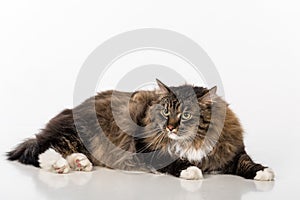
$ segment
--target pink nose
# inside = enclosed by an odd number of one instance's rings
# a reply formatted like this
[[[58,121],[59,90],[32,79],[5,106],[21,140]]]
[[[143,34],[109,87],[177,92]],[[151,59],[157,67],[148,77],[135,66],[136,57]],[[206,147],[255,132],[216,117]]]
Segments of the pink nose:
[[[175,127],[171,125],[167,125],[167,127],[171,132],[174,128]]]

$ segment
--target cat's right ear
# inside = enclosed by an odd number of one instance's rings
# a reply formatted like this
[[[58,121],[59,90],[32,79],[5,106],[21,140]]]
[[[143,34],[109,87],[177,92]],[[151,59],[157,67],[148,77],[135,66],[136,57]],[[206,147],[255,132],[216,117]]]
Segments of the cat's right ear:
[[[217,91],[217,86],[216,86],[212,87],[212,88],[208,90],[208,92],[198,99],[199,103],[204,105],[207,104],[211,104],[215,101],[216,97],[218,97],[216,93]]]
[[[168,86],[167,86],[158,79],[156,79],[156,81],[159,87],[163,94],[164,93],[170,93],[171,91]]]

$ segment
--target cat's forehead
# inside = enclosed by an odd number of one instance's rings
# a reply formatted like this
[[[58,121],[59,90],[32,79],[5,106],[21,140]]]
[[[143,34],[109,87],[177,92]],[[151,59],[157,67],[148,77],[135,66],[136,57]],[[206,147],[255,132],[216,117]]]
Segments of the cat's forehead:
[[[163,98],[170,100],[171,100],[175,99],[180,100],[192,95],[195,95],[195,91],[194,91],[193,87],[189,86],[179,86],[177,87],[169,87],[170,91],[171,92],[163,94]]]
[[[193,87],[192,86],[184,85],[185,86],[171,87],[170,86],[170,90],[173,91],[171,92],[175,94],[177,98],[185,98],[192,95],[195,95],[195,92]]]
[[[160,103],[162,105],[165,107],[179,109],[186,109],[186,108],[190,109],[195,108],[195,110],[198,106],[198,96],[199,96],[203,95],[199,93],[198,88],[199,87],[193,87],[189,85],[183,85],[185,86],[171,87],[170,88],[171,92],[162,96]],[[204,91],[200,90],[202,91],[201,93]],[[203,89],[205,88],[200,88]]]
[[[198,102],[196,98],[191,98],[193,97],[188,96],[184,98],[178,98],[177,96],[173,95],[171,96],[167,96],[163,97],[161,101],[161,105],[163,105],[165,107],[177,109],[188,108],[194,107],[194,106],[198,105]]]

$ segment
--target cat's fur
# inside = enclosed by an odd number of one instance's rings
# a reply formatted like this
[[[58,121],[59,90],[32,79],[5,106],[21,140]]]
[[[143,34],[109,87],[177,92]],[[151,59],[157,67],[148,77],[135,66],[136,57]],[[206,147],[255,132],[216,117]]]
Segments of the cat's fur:
[[[209,89],[187,85],[175,87],[168,87],[158,80],[159,90],[149,91],[138,91],[132,94],[118,91],[108,91],[100,93],[94,97],[87,100],[80,105],[71,110],[67,109],[53,118],[35,139],[30,139],[21,144],[14,150],[8,153],[8,160],[18,160],[25,164],[31,164],[38,167],[42,165],[41,160],[45,154],[51,154],[47,151],[50,147],[53,152],[61,154],[66,160],[64,170],[68,168],[68,162],[71,167],[76,169],[76,163],[80,161],[76,153],[83,153],[94,165],[125,170],[134,170],[153,171],[154,168],[161,172],[188,179],[197,179],[202,178],[202,172],[215,172],[238,175],[249,179],[266,180],[271,180],[275,177],[273,171],[259,164],[254,163],[245,151],[243,140],[243,131],[238,119],[228,106],[226,102],[216,95],[216,88]],[[85,165],[81,169],[85,169]]]

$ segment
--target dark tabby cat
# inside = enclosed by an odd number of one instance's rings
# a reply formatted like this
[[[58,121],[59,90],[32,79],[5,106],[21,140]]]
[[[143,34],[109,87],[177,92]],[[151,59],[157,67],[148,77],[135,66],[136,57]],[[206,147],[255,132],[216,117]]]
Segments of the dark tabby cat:
[[[100,93],[71,110],[67,108],[51,120],[43,130],[33,139],[29,139],[7,154],[9,160],[17,160],[25,164],[29,164],[58,173],[67,173],[71,170],[91,171],[93,165],[125,170],[139,170],[151,172],[158,171],[186,179],[202,179],[202,171],[207,173],[214,172],[238,175],[250,179],[269,181],[274,179],[274,174],[272,170],[259,164],[254,163],[245,151],[243,140],[243,131],[238,119],[228,106],[226,102],[216,95],[216,87],[209,90],[205,88],[186,85],[175,87],[168,87],[158,80],[159,89],[152,91],[137,91],[132,94],[118,91],[108,91]]]

